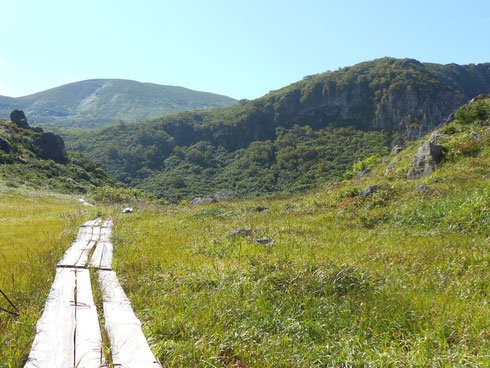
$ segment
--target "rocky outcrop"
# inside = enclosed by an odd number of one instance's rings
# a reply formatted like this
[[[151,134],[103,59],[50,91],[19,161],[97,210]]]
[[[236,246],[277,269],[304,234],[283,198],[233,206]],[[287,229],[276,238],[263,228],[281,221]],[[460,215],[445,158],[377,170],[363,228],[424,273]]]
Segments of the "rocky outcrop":
[[[359,179],[367,177],[371,175],[372,170],[370,169],[366,169],[360,172],[356,175],[356,179]]]
[[[30,127],[28,123],[27,119],[23,111],[21,110],[15,110],[11,112],[10,116],[10,120],[15,123],[18,127],[25,129],[29,129]]]
[[[5,139],[1,137],[0,138],[0,150],[4,152],[5,153],[10,153],[11,149],[11,146],[9,142]]]
[[[394,165],[398,162],[402,160],[402,158],[398,157],[396,157],[391,160],[386,169],[384,175],[385,176],[389,175],[394,169]]]
[[[214,198],[202,198],[198,197],[193,199],[190,204],[192,206],[207,204],[217,203],[218,201]]]
[[[442,160],[446,151],[445,146],[437,145],[427,141],[422,141],[419,148],[418,152],[412,161],[407,177],[407,179],[411,180],[418,179],[424,177],[433,173]]]
[[[250,236],[252,233],[253,232],[249,229],[240,228],[232,230],[226,235],[226,238],[232,238],[238,236]]]
[[[403,147],[399,145],[396,145],[392,147],[391,152],[392,155],[395,155],[399,153],[403,150]]]
[[[403,143],[409,140],[415,140],[427,133],[446,121],[448,113],[452,111],[464,103],[465,99],[461,94],[456,92],[447,86],[433,85],[431,93],[424,92],[420,92],[418,88],[409,87],[407,88],[393,88],[384,98],[378,106],[377,115],[373,125],[378,128],[391,129],[403,133],[396,143]]]
[[[42,133],[39,137],[34,140],[33,143],[39,150],[40,156],[44,159],[49,159],[54,161],[58,163],[65,163],[67,160],[65,149],[65,145],[61,137],[50,132],[45,132],[47,133]]]

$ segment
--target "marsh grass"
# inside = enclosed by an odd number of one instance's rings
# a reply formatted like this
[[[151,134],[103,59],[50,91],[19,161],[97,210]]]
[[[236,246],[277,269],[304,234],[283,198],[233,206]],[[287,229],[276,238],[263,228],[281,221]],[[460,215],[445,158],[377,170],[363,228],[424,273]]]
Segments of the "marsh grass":
[[[477,154],[460,151],[460,140],[465,141],[466,136],[452,136],[444,143],[455,153],[431,176],[413,181],[406,181],[407,172],[419,143],[411,143],[392,173],[382,176],[389,162],[377,164],[369,178],[346,181],[339,188],[323,190],[290,200],[223,202],[215,205],[190,207],[186,204],[159,209],[141,208],[136,214],[115,216],[114,236],[116,269],[155,353],[164,366],[187,367],[232,367],[463,366],[489,366],[489,314],[488,308],[489,242],[488,131],[475,125],[462,128],[455,122],[458,131],[474,129],[484,138]],[[249,236],[227,237],[228,232],[241,227],[251,231]],[[382,187],[370,197],[360,193],[374,183]],[[423,183],[434,191],[428,195],[415,188]],[[272,242],[261,244],[255,240],[265,237]]]
[[[0,287],[19,310],[19,316],[0,311],[0,367],[22,367],[31,347],[35,332],[35,325],[42,313],[45,301],[55,274],[55,266],[75,236],[78,228],[84,221],[93,215],[91,209],[81,208],[74,197],[41,191],[31,191],[24,189],[8,189],[0,185]],[[0,307],[9,310],[13,309],[5,299],[0,295]]]

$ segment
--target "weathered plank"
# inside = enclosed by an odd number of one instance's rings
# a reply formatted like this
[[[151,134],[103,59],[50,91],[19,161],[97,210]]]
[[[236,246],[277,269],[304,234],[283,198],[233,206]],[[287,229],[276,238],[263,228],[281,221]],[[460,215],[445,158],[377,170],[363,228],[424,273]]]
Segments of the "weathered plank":
[[[99,284],[101,288],[103,297],[103,305],[105,320],[105,327],[111,343],[112,359],[115,366],[130,368],[160,367],[149,347],[141,328],[141,323],[134,314],[129,301],[118,281],[114,271],[99,270],[98,273]]]
[[[91,262],[90,263],[90,267],[98,268],[103,269],[110,270],[112,265],[113,250],[113,246],[111,242],[105,242],[99,241],[92,256]]]
[[[113,249],[113,245],[110,240],[111,232],[112,220],[110,219],[103,222],[100,231],[99,241],[98,242],[94,252],[90,263],[90,267],[99,268],[103,269],[110,270],[112,265]]]
[[[104,365],[104,360],[101,335],[97,312],[92,295],[89,271],[88,269],[78,269],[76,275],[76,313],[75,317],[76,321],[75,338],[75,355],[74,359],[76,367],[83,368],[87,368],[91,367],[96,368],[100,367]]]
[[[76,275],[74,269],[68,269],[62,268],[56,270],[56,275],[50,291],[47,298],[44,311],[36,326],[36,334],[30,354],[26,363],[25,368],[42,368],[46,367],[55,368],[65,368],[74,366],[74,341],[75,319],[75,310],[74,306],[75,298],[75,279]]]
[[[99,236],[100,228],[98,227],[93,227],[101,221],[97,219],[85,223],[80,229],[76,239],[65,253],[63,259],[58,264],[58,266],[68,267],[66,266],[81,267],[86,265],[90,251],[95,244]]]

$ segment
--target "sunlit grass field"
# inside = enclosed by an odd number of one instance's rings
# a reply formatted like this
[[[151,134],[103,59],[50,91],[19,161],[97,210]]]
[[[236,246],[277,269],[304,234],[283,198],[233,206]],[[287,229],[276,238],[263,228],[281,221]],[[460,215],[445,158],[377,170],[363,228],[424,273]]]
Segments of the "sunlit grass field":
[[[347,181],[338,187],[285,200],[236,202],[194,207],[185,204],[161,209],[143,207],[133,214],[116,216],[114,238],[117,271],[139,317],[155,354],[164,366],[187,367],[300,367],[394,366],[484,367],[490,365],[489,346],[490,311],[488,306],[489,278],[489,208],[490,198],[488,129],[455,125],[462,132],[443,141],[451,152],[443,166],[429,177],[413,181],[405,180],[410,162],[418,147],[415,143],[399,155],[401,160],[390,174],[382,176],[389,162],[380,162],[367,179]],[[459,149],[467,144],[468,129],[477,129],[482,138],[470,154]],[[359,193],[374,184],[382,185],[374,195],[364,196]],[[243,235],[226,237],[230,231],[239,228],[251,231]],[[434,191],[427,194],[416,187],[423,184]]]
[[[0,310],[0,367],[21,367],[28,355],[35,332],[35,325],[42,312],[46,298],[55,274],[55,265],[76,235],[77,228],[88,218],[93,216],[91,209],[81,208],[74,197],[39,191],[31,191],[24,189],[8,189],[0,184],[0,288],[13,303],[15,308],[8,302],[4,296],[0,295],[0,307],[13,312],[17,312],[18,316]]]

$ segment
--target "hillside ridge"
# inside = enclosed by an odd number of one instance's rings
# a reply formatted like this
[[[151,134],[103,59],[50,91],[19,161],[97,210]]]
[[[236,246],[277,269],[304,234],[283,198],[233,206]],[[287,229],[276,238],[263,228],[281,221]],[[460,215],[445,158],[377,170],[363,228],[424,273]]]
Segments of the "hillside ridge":
[[[33,123],[44,126],[75,126],[87,128],[99,127],[116,123],[120,120],[131,122],[144,120],[183,111],[224,107],[237,103],[234,99],[221,95],[205,92],[196,91],[182,87],[139,82],[125,79],[89,79],[82,81],[66,84],[26,96],[16,98],[0,96],[0,116],[7,117],[9,112],[15,109],[24,110]]]
[[[173,200],[212,194],[223,191],[242,197],[311,189],[320,184],[337,179],[356,161],[374,155],[383,155],[394,145],[416,140],[444,122],[451,112],[478,94],[490,92],[490,63],[464,66],[427,64],[411,59],[382,58],[334,71],[311,76],[252,101],[243,100],[232,106],[213,110],[184,112],[132,125],[119,124],[103,130],[91,132],[62,132],[70,149],[85,153],[97,162],[106,165],[107,170],[119,180]]]

